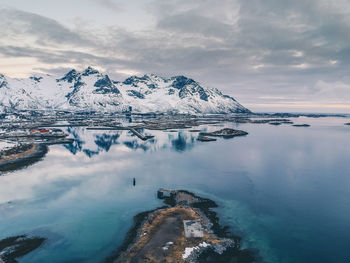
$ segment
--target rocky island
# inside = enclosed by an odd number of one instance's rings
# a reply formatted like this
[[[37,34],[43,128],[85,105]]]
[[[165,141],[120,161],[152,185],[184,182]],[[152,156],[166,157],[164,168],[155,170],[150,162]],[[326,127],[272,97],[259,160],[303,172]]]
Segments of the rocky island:
[[[211,208],[217,207],[216,203],[211,200],[199,197],[189,192],[182,190],[174,190],[158,189],[158,198],[163,199],[166,206],[150,211],[138,214],[134,219],[134,225],[127,235],[124,242],[118,250],[110,257],[106,259],[106,262],[120,263],[118,262],[136,262],[214,262],[218,263],[223,262],[227,263],[232,262],[243,263],[254,262],[257,258],[257,253],[250,250],[241,249],[240,237],[234,236],[228,233],[227,228],[220,226],[218,216]]]
[[[238,136],[243,136],[248,135],[248,133],[244,131],[240,130],[238,130],[227,128],[225,128],[220,130],[212,132],[201,132],[200,135],[205,136],[213,136],[226,138],[230,138]]]
[[[295,127],[309,127],[312,125],[306,124],[295,124],[291,126]]]

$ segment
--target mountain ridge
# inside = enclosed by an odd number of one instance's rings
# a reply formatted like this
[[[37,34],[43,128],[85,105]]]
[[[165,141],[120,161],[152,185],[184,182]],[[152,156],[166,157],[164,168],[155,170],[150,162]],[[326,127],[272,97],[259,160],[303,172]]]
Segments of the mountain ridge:
[[[91,67],[80,72],[74,69],[71,70],[62,77],[58,77],[46,74],[38,74],[25,79],[15,78],[10,78],[0,74],[0,109],[5,110],[72,110],[125,112],[129,111],[143,113],[153,112],[170,113],[246,113],[251,112],[233,98],[227,95],[222,94],[218,89],[205,87],[195,80],[182,75],[166,78],[160,77],[154,74],[148,74],[141,76],[131,76],[122,81],[115,81],[108,76]]]

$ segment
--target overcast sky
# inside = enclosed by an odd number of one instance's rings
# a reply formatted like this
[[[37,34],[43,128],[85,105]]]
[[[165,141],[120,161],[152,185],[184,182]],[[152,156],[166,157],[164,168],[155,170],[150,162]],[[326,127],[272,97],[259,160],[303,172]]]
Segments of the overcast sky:
[[[350,0],[161,0],[11,0],[0,0],[1,17],[0,22],[0,73],[13,77],[25,77],[38,73],[63,74],[73,67],[80,70],[90,65],[110,75],[117,80],[121,80],[131,75],[139,75],[153,73],[163,76],[186,75],[207,86],[215,87],[232,96],[252,110],[271,111],[350,112]]]

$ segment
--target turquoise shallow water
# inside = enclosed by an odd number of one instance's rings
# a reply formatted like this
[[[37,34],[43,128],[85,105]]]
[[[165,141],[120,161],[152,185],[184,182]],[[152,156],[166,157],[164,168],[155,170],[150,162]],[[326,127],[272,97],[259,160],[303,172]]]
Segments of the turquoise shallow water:
[[[230,226],[232,232],[242,235],[245,247],[258,248],[265,262],[350,262],[350,152],[350,127],[342,125],[350,120],[340,118],[294,119],[295,122],[312,124],[311,128],[299,128],[288,125],[275,126],[263,124],[224,125],[249,131],[249,136],[213,142],[197,142],[197,134],[186,131],[173,132],[147,131],[156,136],[154,140],[143,142],[125,131],[88,131],[82,128],[72,128],[67,131],[78,140],[73,146],[50,146],[50,151],[43,160],[27,168],[0,176],[0,238],[22,234],[40,235],[48,238],[44,246],[19,260],[24,263],[43,262],[100,262],[121,244],[135,214],[158,207],[162,204],[156,197],[158,187],[185,189],[216,201],[219,205],[218,212],[222,222]],[[218,129],[222,127],[201,126],[200,129]],[[136,187],[132,185],[132,177],[136,177]]]

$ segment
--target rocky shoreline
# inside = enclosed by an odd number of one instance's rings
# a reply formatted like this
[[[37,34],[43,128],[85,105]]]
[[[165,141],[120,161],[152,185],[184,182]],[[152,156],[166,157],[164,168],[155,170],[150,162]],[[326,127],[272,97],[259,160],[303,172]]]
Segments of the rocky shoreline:
[[[6,238],[2,240],[0,240],[0,263],[18,263],[17,259],[29,253],[38,248],[43,244],[46,239],[45,238],[37,237],[29,237],[25,235],[20,235],[22,236],[17,236]]]
[[[170,190],[160,189],[158,192],[158,198],[163,199],[165,206],[159,208],[154,210],[141,213],[134,217],[134,224],[127,234],[123,244],[104,262],[111,262],[115,263],[122,262],[189,262],[193,263],[198,262],[227,262],[246,263],[255,262],[259,259],[257,251],[241,249],[241,238],[230,234],[227,227],[222,227],[219,223],[219,219],[216,213],[211,209],[217,207],[217,204],[211,200],[199,197],[192,193],[182,190]]]
[[[6,172],[15,170],[23,168],[33,164],[41,160],[45,156],[48,151],[48,146],[45,144],[23,144],[1,152],[0,155],[0,176],[2,172]]]

